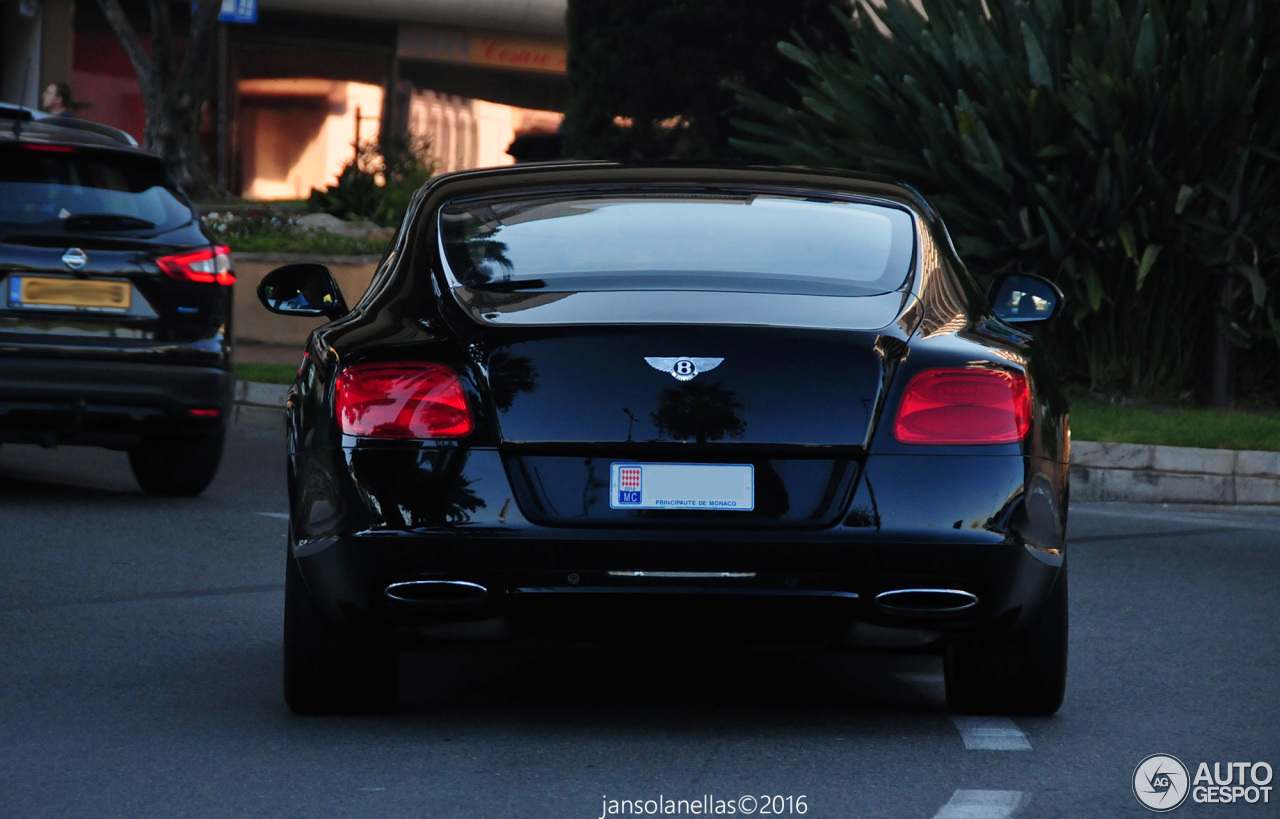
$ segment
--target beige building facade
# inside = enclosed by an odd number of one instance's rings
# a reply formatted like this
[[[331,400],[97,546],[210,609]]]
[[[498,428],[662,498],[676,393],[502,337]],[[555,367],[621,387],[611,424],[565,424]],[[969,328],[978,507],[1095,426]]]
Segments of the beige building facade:
[[[513,163],[509,148],[521,136],[556,133],[562,118],[567,57],[564,36],[564,0],[259,0],[257,23],[223,23],[209,109],[201,132],[221,182],[231,191],[251,199],[300,199],[331,183],[355,155],[355,143],[377,139],[385,130],[427,137],[436,169],[446,171]],[[81,106],[78,114],[141,136],[146,114],[131,65],[93,0],[0,0],[0,100],[37,107],[40,90],[50,82],[70,81]],[[144,3],[127,4],[142,31],[147,25]],[[174,20],[181,23],[184,3],[173,3]]]

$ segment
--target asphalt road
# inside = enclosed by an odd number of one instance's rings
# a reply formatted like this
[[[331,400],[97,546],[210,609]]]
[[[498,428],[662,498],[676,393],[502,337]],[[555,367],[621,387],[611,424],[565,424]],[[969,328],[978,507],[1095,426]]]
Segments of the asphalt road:
[[[633,801],[649,816],[703,813],[829,817],[1149,816],[1131,790],[1135,767],[1151,754],[1172,754],[1196,774],[1199,763],[1263,762],[1280,769],[1280,548],[1276,517],[1099,504],[1072,510],[1072,665],[1066,705],[1055,718],[978,721],[951,718],[943,708],[940,663],[932,658],[785,653],[524,648],[407,656],[402,668],[402,712],[381,717],[299,718],[286,711],[279,686],[285,502],[279,434],[236,429],[220,478],[201,499],[147,498],[134,485],[123,454],[86,450],[0,446],[0,816],[598,817],[635,815]],[[1263,804],[1183,804],[1173,816],[1280,816],[1280,780]]]

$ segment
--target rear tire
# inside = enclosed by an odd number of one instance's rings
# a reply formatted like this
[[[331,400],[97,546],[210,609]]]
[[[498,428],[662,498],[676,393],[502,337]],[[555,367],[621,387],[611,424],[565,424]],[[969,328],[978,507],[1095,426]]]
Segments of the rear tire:
[[[954,712],[976,714],[1015,714],[1048,716],[1060,709],[1065,693],[1068,646],[1068,592],[1067,571],[1065,563],[1055,585],[1036,622],[1028,629],[1000,642],[960,644],[949,646],[944,663],[948,707]]]
[[[399,650],[375,644],[352,631],[329,623],[308,592],[294,557],[289,554],[286,569],[284,628],[284,698],[290,709],[299,714],[312,714],[390,711],[396,704]]]
[[[216,476],[220,463],[225,442],[225,431],[211,434],[192,434],[181,436],[148,438],[129,451],[129,460],[134,476],[141,487],[150,494],[173,496],[194,496],[204,491]]]

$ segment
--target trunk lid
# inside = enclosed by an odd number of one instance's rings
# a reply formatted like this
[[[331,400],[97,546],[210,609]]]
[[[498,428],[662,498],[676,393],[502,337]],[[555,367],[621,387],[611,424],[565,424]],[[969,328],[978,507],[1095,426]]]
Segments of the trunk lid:
[[[562,331],[495,344],[488,350],[486,376],[502,440],[507,445],[551,444],[622,445],[629,451],[673,445],[710,448],[743,446],[806,447],[863,447],[882,384],[881,361],[874,348],[879,334],[874,331],[828,331],[730,327],[631,327]]]
[[[517,502],[532,521],[547,525],[627,525],[678,526],[723,525],[830,526],[842,518],[853,489],[885,381],[876,331],[679,325],[491,330],[481,346],[485,380]],[[621,494],[629,474],[642,479],[653,497]],[[714,488],[729,481],[740,488]]]

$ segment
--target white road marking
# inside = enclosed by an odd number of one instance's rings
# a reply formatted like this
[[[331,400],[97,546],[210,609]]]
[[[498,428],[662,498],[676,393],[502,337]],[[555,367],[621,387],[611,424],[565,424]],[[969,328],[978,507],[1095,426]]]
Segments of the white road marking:
[[[1022,791],[977,790],[957,790],[948,802],[934,815],[934,819],[1004,819],[1015,816],[1019,810],[1030,798]]]
[[[952,715],[951,719],[959,731],[967,750],[1002,751],[1023,751],[1032,750],[1032,746],[1027,736],[1012,720],[1001,717],[969,716]],[[939,673],[898,672],[895,676],[918,689],[927,696],[945,698],[945,677]]]
[[[260,512],[256,513],[261,516],[278,519],[288,520],[290,516],[288,513]]]
[[[999,717],[977,717],[953,715],[952,720],[961,733],[966,749],[973,750],[1002,751],[1028,751],[1033,749],[1025,733],[1018,728],[1011,719]]]

